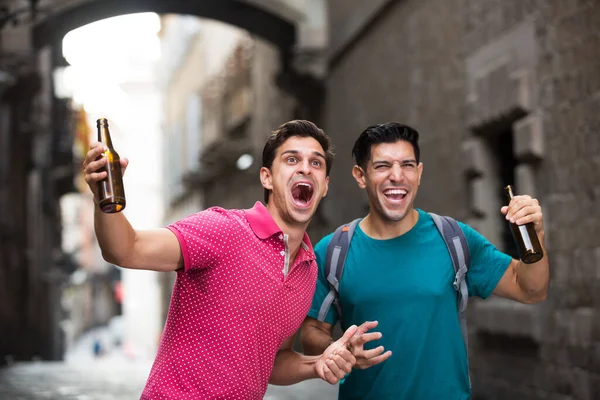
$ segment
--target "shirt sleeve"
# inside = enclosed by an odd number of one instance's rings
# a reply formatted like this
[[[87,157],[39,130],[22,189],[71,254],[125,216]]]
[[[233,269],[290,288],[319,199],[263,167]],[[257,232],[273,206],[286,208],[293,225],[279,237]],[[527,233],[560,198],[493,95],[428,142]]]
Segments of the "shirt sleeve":
[[[191,215],[166,227],[173,232],[179,241],[184,261],[184,266],[185,272],[194,269],[203,269],[215,264],[221,259],[222,255],[229,245],[231,233],[235,228],[233,220],[225,209],[215,207]]]
[[[509,265],[512,260],[512,257],[500,251],[482,235],[470,227],[462,223],[459,223],[465,234],[468,243],[470,254],[470,263],[467,275],[467,284],[470,296],[478,296],[484,299],[490,296],[504,274]]]
[[[325,264],[327,247],[334,233],[332,233],[319,241],[314,248],[318,270],[318,274],[315,291],[312,304],[307,316],[317,319],[324,301],[330,290],[329,285],[325,276]],[[329,323],[333,325],[337,322],[338,318],[337,312],[332,303],[325,317],[325,322]]]

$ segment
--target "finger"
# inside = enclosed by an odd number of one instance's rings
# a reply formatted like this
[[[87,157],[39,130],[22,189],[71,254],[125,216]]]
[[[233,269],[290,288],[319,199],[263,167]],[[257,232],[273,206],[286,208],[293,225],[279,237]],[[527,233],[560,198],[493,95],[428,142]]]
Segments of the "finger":
[[[516,213],[521,209],[527,206],[534,204],[534,199],[527,195],[522,195],[520,196],[516,196],[512,198],[508,206],[507,217],[511,218],[510,217]]]
[[[368,331],[375,328],[378,324],[378,321],[365,321],[359,326],[355,335],[360,335],[364,334]]]
[[[107,173],[106,171],[102,171],[102,172],[86,174],[85,181],[89,184],[97,182],[102,180],[106,178],[107,177]]]
[[[502,206],[500,211],[502,211],[500,212],[504,215],[506,215],[508,211],[508,206]]]
[[[367,366],[365,367],[369,367],[375,365],[376,365],[390,358],[392,354],[391,350],[386,352],[376,357],[371,358],[365,361],[363,365]]]
[[[352,352],[346,349],[347,348],[341,348],[343,349],[339,351],[334,355],[330,358],[336,360],[337,360],[337,357],[353,365],[356,363],[356,359]]]
[[[531,196],[527,195],[515,195],[511,200],[516,202],[520,202],[523,201],[527,202],[534,199]]]
[[[534,223],[532,224],[537,225],[541,224],[542,218],[542,217],[541,213],[536,213],[534,214],[530,214],[524,217],[516,219],[515,223],[518,225],[524,225],[528,223]]]
[[[339,368],[344,374],[344,375],[350,372],[355,364],[356,364],[356,359],[351,355],[350,354],[351,358],[349,359],[345,358],[339,355],[336,355],[331,359]]]
[[[122,158],[121,157],[120,162],[122,173],[124,176],[125,170],[126,170],[129,163],[129,160],[126,158]]]
[[[377,348],[365,351],[362,353],[362,357],[366,359],[370,359],[380,355],[385,350],[383,346],[378,346]]]
[[[356,325],[353,325],[347,329],[344,334],[336,343],[339,347],[345,346],[349,343],[350,339],[354,336],[358,328]]]
[[[328,366],[324,366],[323,371],[323,379],[327,382],[333,385],[335,385],[339,380],[330,369]]]
[[[84,171],[86,173],[91,173],[96,172],[107,164],[107,159],[106,157],[102,157],[94,161],[89,162],[85,168]]]
[[[527,216],[535,214],[538,210],[536,206],[531,205],[527,205],[522,208],[513,214],[511,215],[510,220],[511,222],[516,223],[519,219],[527,217]]]
[[[370,332],[357,337],[356,335],[351,341],[352,346],[357,347],[361,346],[368,342],[375,340],[381,339],[382,335],[380,332]]]
[[[330,359],[326,361],[326,365],[337,379],[342,379],[344,375],[345,377],[346,371],[345,373],[336,362]]]
[[[101,148],[102,148],[105,146],[100,142],[97,141],[90,144],[90,149],[94,149],[98,147]]]
[[[84,168],[96,160],[98,160],[103,152],[103,147],[101,146],[94,146],[96,147],[90,149],[86,155],[86,156],[83,163]]]
[[[94,152],[93,153],[97,156],[106,150],[106,146],[99,142],[95,142],[90,145],[90,149],[88,153]]]

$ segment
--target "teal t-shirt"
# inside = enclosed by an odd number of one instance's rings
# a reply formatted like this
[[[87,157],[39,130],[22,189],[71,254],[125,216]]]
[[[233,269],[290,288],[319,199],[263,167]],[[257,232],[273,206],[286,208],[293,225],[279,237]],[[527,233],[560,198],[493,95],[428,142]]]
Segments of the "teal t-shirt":
[[[382,345],[393,353],[389,359],[378,365],[362,370],[353,370],[340,386],[339,399],[382,400],[386,399],[405,400],[461,400],[470,398],[467,356],[459,324],[457,309],[457,294],[453,287],[454,271],[447,248],[429,213],[420,210],[417,224],[406,234],[385,241],[369,238],[357,225],[349,250],[340,284],[340,297],[345,327],[373,320],[380,321],[376,331],[382,332],[382,339],[365,345],[366,350]],[[467,279],[469,295],[486,298],[491,294],[510,263],[511,257],[499,251],[480,234],[463,223],[459,223],[465,234],[469,247],[471,258]],[[320,272],[309,317],[317,318],[322,303],[330,289],[323,272],[327,246],[333,235],[327,235],[314,247]],[[335,307],[331,307],[325,321],[334,325],[338,319]]]

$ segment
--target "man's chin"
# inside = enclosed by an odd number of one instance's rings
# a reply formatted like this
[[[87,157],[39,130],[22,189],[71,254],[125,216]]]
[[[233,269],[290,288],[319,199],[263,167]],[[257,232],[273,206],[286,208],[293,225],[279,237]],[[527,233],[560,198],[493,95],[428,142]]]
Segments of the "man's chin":
[[[394,210],[384,209],[382,215],[383,213],[384,218],[392,222],[398,222],[403,220],[407,215],[407,210]]]
[[[309,222],[314,214],[314,207],[310,206],[311,207],[298,207],[294,205],[292,208],[290,215],[295,222],[303,224]]]

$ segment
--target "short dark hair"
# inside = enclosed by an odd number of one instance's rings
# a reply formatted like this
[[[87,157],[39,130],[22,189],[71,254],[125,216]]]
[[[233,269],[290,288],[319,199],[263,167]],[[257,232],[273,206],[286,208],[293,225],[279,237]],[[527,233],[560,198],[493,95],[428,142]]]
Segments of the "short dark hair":
[[[329,176],[334,157],[331,141],[328,135],[321,129],[311,122],[306,120],[292,120],[279,126],[277,130],[273,131],[269,137],[263,149],[262,160],[262,166],[266,168],[271,169],[278,148],[288,139],[292,137],[312,137],[319,143],[325,152],[326,164],[326,174]],[[266,204],[268,200],[270,190],[264,189],[264,198]]]
[[[394,143],[401,140],[409,142],[413,147],[414,152],[417,163],[419,163],[420,157],[420,151],[418,143],[419,135],[417,130],[407,125],[392,122],[382,124],[372,125],[366,128],[360,135],[353,146],[352,153],[357,165],[364,169],[371,156],[371,150],[372,146],[381,143]]]

